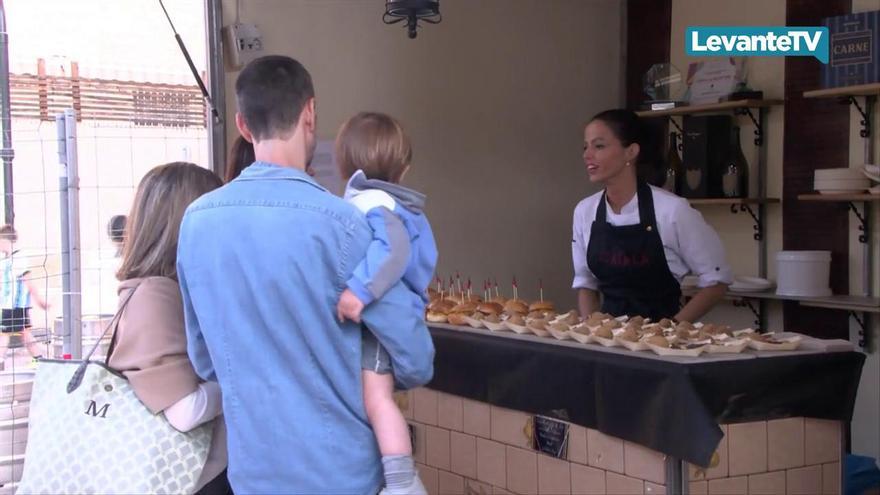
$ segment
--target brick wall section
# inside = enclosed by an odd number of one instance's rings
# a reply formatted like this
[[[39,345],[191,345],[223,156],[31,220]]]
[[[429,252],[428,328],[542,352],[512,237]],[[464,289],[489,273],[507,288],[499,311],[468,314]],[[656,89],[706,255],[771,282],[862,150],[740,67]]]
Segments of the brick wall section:
[[[568,495],[665,494],[665,456],[649,449],[576,425],[571,426],[567,460],[559,460],[530,449],[524,428],[530,415],[422,388],[397,394],[398,403],[415,431],[415,457],[421,477],[431,495],[484,495],[507,494]],[[801,418],[721,426],[726,435],[718,448],[717,464],[707,469],[689,465],[690,490],[693,495],[748,494],[840,494],[840,474],[841,430],[838,422]]]

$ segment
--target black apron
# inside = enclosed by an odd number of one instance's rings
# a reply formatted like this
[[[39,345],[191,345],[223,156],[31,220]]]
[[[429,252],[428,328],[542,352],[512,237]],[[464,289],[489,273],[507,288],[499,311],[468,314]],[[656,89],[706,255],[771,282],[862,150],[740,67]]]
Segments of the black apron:
[[[652,191],[646,183],[640,182],[637,188],[637,196],[640,224],[625,226],[612,226],[606,220],[606,196],[602,195],[591,230],[590,242],[587,251],[587,265],[599,282],[599,289],[603,296],[602,311],[615,316],[625,315],[634,316],[639,315],[656,321],[662,318],[671,318],[679,311],[681,294],[680,285],[669,269],[656,220]]]

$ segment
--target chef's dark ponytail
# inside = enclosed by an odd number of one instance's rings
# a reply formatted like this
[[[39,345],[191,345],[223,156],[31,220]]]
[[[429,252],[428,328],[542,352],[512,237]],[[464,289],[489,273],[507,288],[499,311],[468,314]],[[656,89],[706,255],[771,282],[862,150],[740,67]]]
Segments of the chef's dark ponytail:
[[[639,179],[645,180],[655,185],[662,184],[664,177],[658,177],[658,170],[662,170],[662,151],[663,141],[657,138],[662,134],[662,130],[656,129],[632,111],[624,109],[611,109],[596,114],[590,121],[601,121],[607,126],[624,147],[637,143],[640,147],[640,152],[636,160],[636,168]]]

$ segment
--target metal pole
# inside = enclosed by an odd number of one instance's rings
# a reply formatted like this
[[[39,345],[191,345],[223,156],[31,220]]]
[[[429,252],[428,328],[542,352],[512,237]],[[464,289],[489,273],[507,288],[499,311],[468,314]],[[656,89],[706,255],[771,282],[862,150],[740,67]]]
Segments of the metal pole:
[[[68,175],[67,179],[69,219],[68,223],[70,247],[70,261],[71,291],[70,295],[71,311],[71,353],[74,360],[82,357],[81,268],[80,220],[79,209],[79,188],[77,138],[76,127],[77,123],[75,110],[68,109],[64,111],[66,127],[66,143],[68,162]]]
[[[667,495],[687,495],[689,487],[686,479],[687,473],[686,463],[677,457],[670,456],[666,456],[665,463],[666,481],[665,486]]]
[[[14,151],[12,147],[12,138],[10,96],[9,77],[8,36],[6,29],[5,8],[2,0],[0,0],[0,108],[0,126],[2,126],[2,148],[0,148],[0,157],[2,157],[3,166],[4,212],[5,223],[14,225],[13,182],[13,171],[12,167],[14,156]]]
[[[61,220],[62,254],[63,331],[63,355],[78,359],[82,357],[81,300],[80,236],[79,227],[79,192],[76,117],[74,109],[68,109],[56,117],[60,169],[59,180]]]
[[[60,335],[55,335],[62,338],[62,352],[65,357],[71,354],[71,313],[70,296],[71,292],[70,271],[70,246],[68,225],[69,221],[67,180],[68,174],[68,164],[66,138],[66,126],[64,114],[57,114],[56,119],[56,134],[57,138],[59,169],[59,189],[61,248],[62,301],[62,329]]]
[[[226,113],[225,80],[221,39],[222,19],[222,10],[220,0],[205,0],[207,47],[208,74],[207,78],[209,87],[219,118],[215,119],[208,118],[209,156],[212,168],[218,175],[223,176],[227,154],[226,147]]]

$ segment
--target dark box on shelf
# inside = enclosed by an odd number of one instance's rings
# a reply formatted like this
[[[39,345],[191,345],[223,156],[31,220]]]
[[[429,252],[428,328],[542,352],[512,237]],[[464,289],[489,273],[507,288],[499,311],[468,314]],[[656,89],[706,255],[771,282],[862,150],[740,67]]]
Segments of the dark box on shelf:
[[[821,75],[822,87],[829,88],[880,82],[880,32],[880,11],[868,11],[823,19],[823,25],[828,27],[830,36],[829,51],[829,63],[821,65]]]
[[[732,129],[732,118],[728,115],[711,115],[709,116],[685,116],[683,120],[683,142],[682,159],[684,170],[684,177],[680,193],[683,197],[692,198],[716,198],[723,197],[722,181],[725,157],[729,156],[729,152]]]

